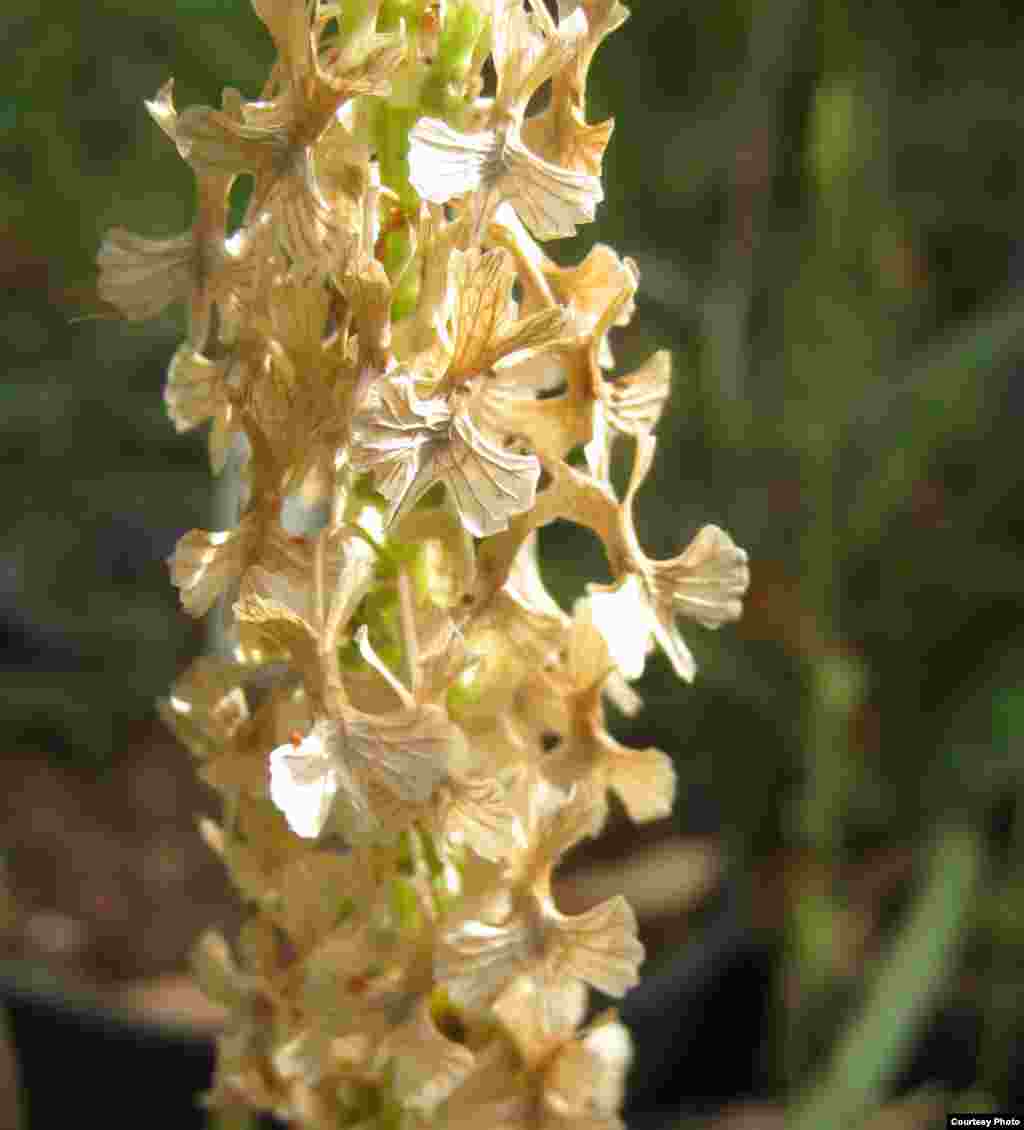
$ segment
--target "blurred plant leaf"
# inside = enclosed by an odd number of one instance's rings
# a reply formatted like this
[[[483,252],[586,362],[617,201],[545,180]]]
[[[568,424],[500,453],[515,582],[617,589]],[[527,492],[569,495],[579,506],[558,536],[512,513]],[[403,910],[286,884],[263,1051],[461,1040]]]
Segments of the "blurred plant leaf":
[[[823,1077],[794,1105],[786,1124],[793,1130],[837,1130],[852,1126],[879,1102],[886,1084],[897,1071],[950,974],[973,903],[972,896],[981,872],[981,849],[975,834],[966,824],[954,823],[942,829],[934,849],[928,882],[879,971],[862,1010],[841,1039]]]

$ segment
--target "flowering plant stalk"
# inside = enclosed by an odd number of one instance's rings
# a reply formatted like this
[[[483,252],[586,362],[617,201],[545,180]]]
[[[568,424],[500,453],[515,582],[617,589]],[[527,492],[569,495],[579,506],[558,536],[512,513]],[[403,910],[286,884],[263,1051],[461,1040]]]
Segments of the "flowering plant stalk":
[[[582,1029],[588,985],[616,998],[635,984],[643,954],[632,909],[621,895],[574,917],[559,912],[550,879],[563,852],[603,826],[610,789],[637,822],[668,814],[675,790],[671,760],[657,749],[626,749],[605,730],[605,701],[630,714],[642,705],[631,685],[656,642],[685,680],[696,672],[676,616],[714,628],[737,617],[748,580],[746,556],[720,528],[706,525],[676,559],[648,559],[633,530],[634,499],[654,459],[654,429],[669,393],[670,359],[661,351],[635,371],[615,377],[608,333],[631,319],[639,275],[633,262],[598,244],[577,267],[558,267],[537,242],[573,234],[602,201],[601,164],[613,123],[587,123],[584,92],[594,50],[629,14],[616,0],[558,0],[557,18],[538,0],[252,0],[278,51],[258,101],[226,88],[220,107],[175,108],[170,80],[146,107],[195,173],[198,207],[191,231],[159,242],[115,228],[100,248],[100,293],[132,319],[185,302],[189,332],[168,367],[165,402],[179,431],[210,421],[209,454],[215,474],[232,458],[242,464],[243,493],[235,528],[184,534],[169,563],[186,612],[200,617],[220,602],[234,625],[234,653],[196,659],[161,705],[165,719],[198,759],[200,776],[223,796],[223,822],[201,824],[251,910],[235,948],[211,932],[197,945],[196,970],[206,992],[229,1009],[209,1105],[267,1111],[306,1127],[618,1127],[629,1037],[611,1011]],[[590,587],[567,615],[545,590],[537,564],[536,530],[560,517],[587,526],[602,540],[615,581]],[[632,443],[632,477],[620,499],[608,473],[613,444]],[[252,188],[242,223],[231,231],[228,193],[244,177]],[[542,86],[551,92],[544,110],[526,115]]]

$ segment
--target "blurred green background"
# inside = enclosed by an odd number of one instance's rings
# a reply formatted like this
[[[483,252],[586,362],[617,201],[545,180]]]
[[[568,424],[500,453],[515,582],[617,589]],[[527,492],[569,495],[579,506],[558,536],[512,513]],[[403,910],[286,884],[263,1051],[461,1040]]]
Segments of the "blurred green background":
[[[1024,934],[1020,791],[1024,769],[1024,471],[1019,440],[1024,412],[1024,232],[1020,177],[1024,160],[1024,9],[990,0],[961,5],[793,0],[679,5],[638,0],[629,23],[603,45],[592,72],[589,120],[616,116],[598,222],[554,252],[570,262],[600,239],[640,264],[638,315],[613,343],[622,372],[661,346],[674,351],[674,385],[655,470],[639,499],[641,541],[653,556],[674,556],[705,521],[724,525],[750,553],[754,581],[743,622],[720,633],[688,632],[701,671],[690,689],[655,659],[641,687],[648,709],[618,733],[676,754],[682,794],[712,807],[736,874],[782,876],[774,930],[785,940],[786,968],[800,987],[779,1031],[778,1076],[796,1085],[835,1032],[871,994],[870,960],[844,964],[854,881],[910,853],[902,887],[882,884],[870,920],[882,940],[906,923],[928,844],[964,871],[944,920],[949,946],[913,969],[905,1016],[942,993],[967,993],[986,1021],[977,1087],[996,1096],[1009,1084],[1009,1048],[1024,1010],[1016,959]],[[6,749],[36,751],[80,773],[101,770],[201,642],[202,634],[179,612],[163,561],[183,531],[212,521],[203,436],[176,436],[162,409],[163,370],[184,329],[180,310],[142,326],[97,319],[92,262],[104,229],[117,224],[153,237],[178,233],[191,221],[191,175],[141,105],[173,73],[177,105],[217,104],[224,84],[254,97],[273,57],[269,40],[245,0],[141,0],[48,8],[10,0],[0,17],[5,63],[0,80],[0,271],[5,287],[0,425],[8,486],[0,498],[0,710]],[[543,537],[551,585],[565,601],[607,573],[596,541],[558,524]],[[676,824],[696,818],[684,800]]]

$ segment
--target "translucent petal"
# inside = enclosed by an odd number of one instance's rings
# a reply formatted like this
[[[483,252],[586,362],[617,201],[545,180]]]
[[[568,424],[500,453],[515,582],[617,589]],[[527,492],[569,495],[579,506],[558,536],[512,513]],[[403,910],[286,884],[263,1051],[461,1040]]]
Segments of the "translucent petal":
[[[270,793],[272,801],[284,814],[292,830],[303,838],[317,838],[322,831],[339,785],[338,772],[319,735],[314,733],[306,736],[298,746],[289,743],[272,751],[270,755]]]
[[[501,183],[502,197],[510,202],[527,228],[540,240],[576,235],[576,225],[594,220],[596,207],[604,198],[600,181],[597,177],[553,164],[534,154],[528,149],[514,130],[509,130],[502,153],[503,165],[507,172]]]
[[[636,370],[612,382],[605,383],[602,389],[610,422],[617,431],[629,435],[652,432],[660,418],[670,392],[671,374],[671,355],[666,351],[659,351]]]
[[[642,675],[651,642],[653,618],[639,578],[631,572],[619,585],[609,589],[588,586],[592,622],[605,639],[610,657],[626,679],[636,679]]]
[[[443,204],[455,198],[477,190],[492,173],[499,154],[499,139],[492,130],[469,135],[454,129],[439,119],[421,118],[409,133],[409,181],[421,198],[435,204]]]
[[[473,424],[467,411],[454,416],[450,441],[433,452],[435,477],[444,482],[453,496],[466,529],[475,537],[486,537],[506,529],[510,518],[532,508],[540,475],[540,463],[534,454],[523,455],[497,445]]]
[[[97,256],[99,275],[97,286],[101,298],[117,307],[128,320],[144,320],[155,316],[173,302],[187,299],[198,276],[198,262],[193,234],[189,232],[169,239],[151,240],[120,228],[107,231]]]

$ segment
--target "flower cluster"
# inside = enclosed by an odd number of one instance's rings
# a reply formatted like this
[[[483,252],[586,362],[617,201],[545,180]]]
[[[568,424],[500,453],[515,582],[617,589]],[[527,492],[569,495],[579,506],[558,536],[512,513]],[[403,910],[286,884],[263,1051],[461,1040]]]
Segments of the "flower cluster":
[[[601,164],[613,123],[587,123],[584,91],[594,50],[629,14],[616,0],[558,0],[557,19],[540,0],[252,0],[278,55],[259,100],[225,89],[221,106],[176,110],[169,81],[146,107],[196,175],[197,213],[190,232],[160,242],[115,228],[99,251],[100,293],[130,319],[184,302],[189,333],[168,367],[165,403],[179,431],[208,422],[211,467],[240,464],[244,490],[235,528],[184,534],[169,563],[186,612],[201,617],[217,604],[235,625],[232,657],[200,657],[178,681],[161,709],[224,801],[224,822],[202,826],[252,910],[235,948],[211,933],[197,947],[197,970],[207,992],[230,1009],[210,1104],[268,1110],[306,1127],[486,1127],[608,1130],[616,1126],[630,1041],[612,1012],[582,1029],[588,985],[617,998],[635,984],[643,952],[630,906],[619,896],[574,917],[559,911],[550,877],[564,851],[602,828],[610,789],[637,822],[668,814],[675,790],[671,760],[657,749],[626,749],[606,731],[605,702],[634,713],[641,703],[631,686],[656,643],[686,680],[696,671],[676,617],[714,628],[737,617],[748,580],[746,556],[720,528],[706,525],[674,560],[650,560],[634,533],[634,499],[653,461],[656,425],[669,393],[670,359],[663,353],[617,377],[608,336],[631,318],[639,277],[634,263],[600,244],[576,267],[558,266],[537,242],[573,234],[602,201]],[[588,526],[602,541],[615,582],[590,588],[568,614],[546,593],[537,564],[536,530],[559,518]],[[632,477],[621,499],[609,474],[611,447],[624,440],[632,452]],[[240,220],[229,207],[236,183],[251,189]],[[531,98],[546,90],[546,108],[530,114]]]

